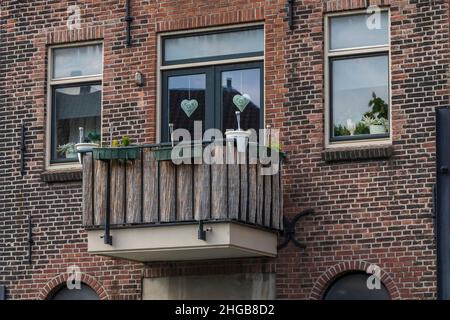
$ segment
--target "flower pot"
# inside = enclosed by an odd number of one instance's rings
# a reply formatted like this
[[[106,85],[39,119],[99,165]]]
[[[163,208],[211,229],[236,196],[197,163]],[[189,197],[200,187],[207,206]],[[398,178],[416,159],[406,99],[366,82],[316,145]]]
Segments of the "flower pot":
[[[76,152],[68,151],[66,152],[65,153],[65,157],[66,159],[70,159],[77,158],[77,154]]]
[[[75,145],[78,155],[79,162],[82,163],[82,153],[90,152],[95,148],[99,147],[99,144],[97,143],[79,143]]]
[[[386,130],[384,125],[370,125],[369,128],[370,134],[382,134],[386,133]]]
[[[236,141],[237,149],[238,152],[246,152],[248,142],[250,134],[252,134],[248,131],[238,130],[232,130],[225,132],[226,138],[228,140],[234,140]]]

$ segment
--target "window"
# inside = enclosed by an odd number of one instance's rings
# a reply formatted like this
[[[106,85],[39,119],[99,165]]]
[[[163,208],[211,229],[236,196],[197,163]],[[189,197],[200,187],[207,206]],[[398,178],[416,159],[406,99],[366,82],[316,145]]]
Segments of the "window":
[[[389,38],[389,11],[380,11],[376,17],[363,14],[340,15],[327,17],[326,22],[327,33],[326,50],[326,69],[328,89],[326,95],[328,127],[328,141],[335,142],[368,139],[385,139],[390,137],[390,111]]]
[[[369,280],[370,275],[362,272],[353,272],[344,275],[338,278],[332,283],[330,285],[324,295],[324,300],[390,300],[390,295],[385,285],[381,281],[379,290],[378,288],[369,289],[367,283]]]
[[[79,128],[83,126],[86,137],[91,133],[100,134],[101,124],[102,65],[102,44],[90,44],[89,45],[51,48],[50,53],[49,92],[51,96],[50,103],[50,134],[49,145],[50,163],[61,163],[77,161],[77,154],[74,149],[74,144],[79,143]]]
[[[64,282],[64,286],[63,284],[47,297],[47,300],[100,300],[100,298],[96,292],[92,288],[85,284],[81,282],[80,289],[69,289]]]
[[[162,37],[162,88],[161,141],[169,141],[169,124],[173,124],[173,129],[182,128],[187,129],[194,137],[194,121],[202,121],[203,129],[216,128],[223,131],[237,128],[235,112],[241,111],[241,127],[245,130],[251,128],[257,130],[262,127],[263,119],[263,60],[264,50],[263,29],[259,27],[247,27],[234,30],[223,30],[192,34]]]

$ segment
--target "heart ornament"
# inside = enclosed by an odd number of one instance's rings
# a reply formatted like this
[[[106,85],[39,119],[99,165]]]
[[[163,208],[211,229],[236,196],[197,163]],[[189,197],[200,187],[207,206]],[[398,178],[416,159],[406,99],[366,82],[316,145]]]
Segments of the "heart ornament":
[[[240,111],[241,112],[243,112],[250,101],[250,97],[247,94],[241,95],[238,94],[233,97],[233,102],[235,105]]]
[[[190,117],[195,111],[198,107],[198,103],[197,100],[193,99],[191,100],[184,99],[181,103],[181,107],[188,117]]]

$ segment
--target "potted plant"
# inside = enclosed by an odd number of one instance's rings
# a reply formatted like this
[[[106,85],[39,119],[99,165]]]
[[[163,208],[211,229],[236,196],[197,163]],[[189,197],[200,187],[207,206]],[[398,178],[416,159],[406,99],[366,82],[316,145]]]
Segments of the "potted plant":
[[[374,117],[364,116],[361,122],[366,126],[370,129],[369,130],[370,134],[383,134],[387,132],[388,124],[388,120],[385,118],[380,118]]]
[[[66,159],[70,159],[77,158],[77,149],[75,143],[70,142],[59,146],[58,145],[57,152],[64,155]]]
[[[378,98],[374,91],[372,94],[372,98],[369,102],[369,107],[371,107],[371,111],[365,113],[361,122],[363,124],[369,128],[370,134],[383,134],[387,132],[389,127],[388,116],[388,105],[383,99],[379,97]]]
[[[82,161],[81,153],[83,153],[89,152],[93,150],[93,148],[96,148],[100,146],[100,134],[95,132],[90,132],[87,138],[84,138],[83,142],[77,143],[76,145],[76,149],[78,153],[78,157],[80,164]]]

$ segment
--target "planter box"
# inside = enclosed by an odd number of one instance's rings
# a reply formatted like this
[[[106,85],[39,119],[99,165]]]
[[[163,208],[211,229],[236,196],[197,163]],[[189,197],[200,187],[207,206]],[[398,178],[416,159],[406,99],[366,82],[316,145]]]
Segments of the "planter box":
[[[121,147],[99,148],[93,148],[93,158],[96,160],[113,160],[117,159],[132,160],[136,159],[139,155],[139,148],[133,146],[129,147]]]
[[[183,152],[182,154],[177,156],[176,159],[184,159],[202,157],[203,155],[203,147],[200,145],[187,145],[183,148]],[[163,161],[172,160],[172,152],[173,148],[172,146],[168,146],[166,147],[160,147],[156,149],[153,150],[155,157],[156,161]],[[190,149],[191,156],[183,156],[184,150],[186,149]]]

